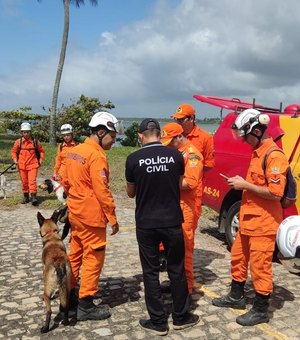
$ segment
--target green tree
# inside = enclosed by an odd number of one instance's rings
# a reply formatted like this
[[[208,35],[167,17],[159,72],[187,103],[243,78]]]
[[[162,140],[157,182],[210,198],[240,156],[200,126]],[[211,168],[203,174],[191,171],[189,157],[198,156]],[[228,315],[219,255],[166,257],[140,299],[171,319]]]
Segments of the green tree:
[[[110,101],[102,102],[97,98],[87,97],[82,94],[79,98],[68,106],[63,106],[57,110],[57,128],[55,132],[55,142],[61,139],[60,130],[60,126],[63,124],[68,123],[72,125],[74,129],[74,137],[79,141],[80,141],[90,134],[89,122],[93,114],[98,111],[106,111],[115,108],[114,104]],[[39,115],[26,113],[32,109],[29,107],[23,107],[18,110],[6,111],[0,112],[0,130],[5,131],[8,129],[13,131],[14,133],[19,134],[20,132],[20,126],[22,121],[30,121],[32,126],[32,132],[34,136],[38,137],[39,140],[44,142],[49,141],[50,135],[50,119],[49,115]]]
[[[133,122],[125,131],[124,133],[126,137],[124,139],[120,140],[121,145],[124,146],[131,146],[133,147],[138,146],[138,131],[139,125],[137,122]]]
[[[1,111],[0,114],[0,129],[5,132],[9,130],[16,134],[20,134],[20,127],[22,122],[25,121],[29,121],[33,126],[37,123],[36,122],[41,120],[44,116],[38,114],[28,113],[28,111],[31,111],[31,107],[29,107],[25,106],[15,110],[5,111]]]
[[[82,94],[76,102],[67,107],[62,107],[59,113],[57,120],[58,123],[56,132],[58,137],[60,138],[60,134],[59,129],[62,124],[68,123],[72,125],[74,130],[74,135],[77,140],[80,140],[86,136],[90,135],[90,129],[88,125],[91,118],[95,112],[100,111],[106,111],[115,108],[114,104],[110,101],[105,103],[101,102],[98,98],[87,97]]]
[[[69,4],[74,4],[78,7],[85,4],[85,0],[63,0],[64,8],[64,25],[62,41],[59,61],[58,64],[54,86],[52,98],[52,102],[50,112],[50,144],[55,146],[56,140],[56,122],[57,106],[58,96],[61,78],[64,65],[67,46],[68,41],[69,25]],[[95,6],[98,4],[98,0],[89,0],[90,3]],[[39,3],[43,0],[38,0]]]

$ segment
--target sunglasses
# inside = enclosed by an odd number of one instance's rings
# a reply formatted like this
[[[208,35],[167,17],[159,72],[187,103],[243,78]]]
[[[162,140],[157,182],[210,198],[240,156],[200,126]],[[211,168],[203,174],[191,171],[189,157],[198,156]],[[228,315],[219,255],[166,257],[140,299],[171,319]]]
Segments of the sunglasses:
[[[183,123],[187,121],[192,117],[188,116],[187,117],[181,118],[176,119],[176,122],[181,123]]]

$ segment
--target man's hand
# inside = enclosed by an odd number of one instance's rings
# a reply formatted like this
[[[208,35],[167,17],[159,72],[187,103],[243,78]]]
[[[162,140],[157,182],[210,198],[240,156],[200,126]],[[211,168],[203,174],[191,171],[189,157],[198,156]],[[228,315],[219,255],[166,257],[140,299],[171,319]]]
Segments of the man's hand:
[[[111,235],[115,235],[114,234],[118,233],[119,229],[119,226],[117,222],[116,224],[111,226],[112,231],[111,234]]]
[[[59,174],[53,174],[52,179],[56,181],[60,181],[60,179],[61,179]]]
[[[236,176],[228,178],[227,182],[229,183],[227,184],[236,190],[241,190],[246,189],[248,183],[245,179],[240,176],[236,175]]]

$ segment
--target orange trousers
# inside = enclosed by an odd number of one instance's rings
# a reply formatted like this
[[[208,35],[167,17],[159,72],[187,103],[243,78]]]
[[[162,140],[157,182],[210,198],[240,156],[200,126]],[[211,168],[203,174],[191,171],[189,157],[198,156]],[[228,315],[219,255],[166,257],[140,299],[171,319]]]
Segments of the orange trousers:
[[[23,193],[37,193],[37,180],[36,182],[38,172],[38,168],[34,168],[29,170],[19,169],[19,174],[21,179],[22,185],[22,189]]]
[[[275,247],[276,235],[260,236],[254,236],[242,235],[239,231],[231,249],[231,271],[232,279],[239,282],[246,281],[248,272],[248,266],[250,263],[250,272],[255,292],[263,295],[267,295],[271,293],[273,289],[272,260]]]
[[[202,186],[198,186],[197,188],[195,200],[194,207],[194,218],[193,225],[194,231],[196,230],[198,226],[198,222],[202,212],[202,194],[203,196],[202,190]]]
[[[195,229],[194,227],[195,213],[191,207],[186,204],[181,204],[181,208],[183,213],[184,219],[182,226],[184,238],[185,248],[185,255],[184,264],[188,286],[189,295],[191,294],[194,286],[194,280],[193,259],[194,243]],[[164,247],[162,243],[160,243],[159,248],[160,251],[164,251]]]
[[[194,238],[194,231],[191,225],[189,225],[185,223],[183,223],[182,227],[183,231],[185,247],[185,253],[184,266],[185,268],[189,294],[192,294],[193,286],[194,288],[194,279],[193,260]]]
[[[81,269],[79,294],[79,298],[83,298],[87,296],[94,296],[98,291],[99,277],[104,264],[106,241],[106,228],[88,227],[83,227],[77,224],[74,224],[74,221],[71,221],[71,235],[70,244],[69,261],[70,259],[72,273],[71,288],[74,288],[78,282],[79,278],[80,270]]]

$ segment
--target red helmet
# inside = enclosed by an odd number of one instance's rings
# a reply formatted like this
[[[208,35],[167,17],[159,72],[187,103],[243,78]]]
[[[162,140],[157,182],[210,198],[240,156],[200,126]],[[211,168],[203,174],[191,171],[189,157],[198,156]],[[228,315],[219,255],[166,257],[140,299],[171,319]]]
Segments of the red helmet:
[[[290,104],[292,105],[288,105],[284,110],[284,113],[287,114],[294,114],[298,112],[300,113],[300,105],[298,104]]]

